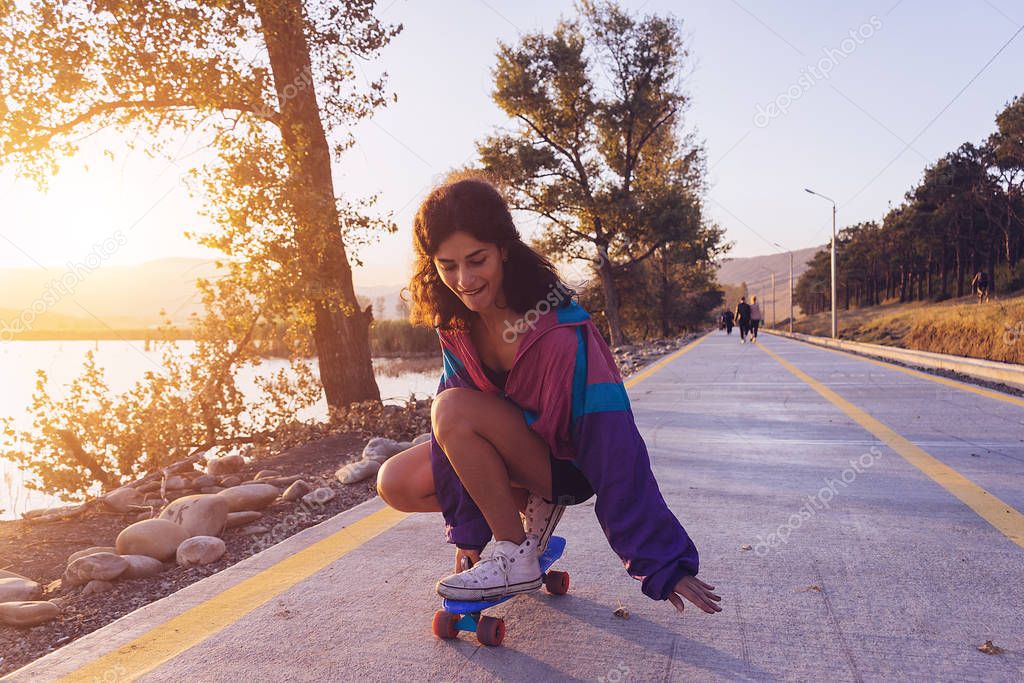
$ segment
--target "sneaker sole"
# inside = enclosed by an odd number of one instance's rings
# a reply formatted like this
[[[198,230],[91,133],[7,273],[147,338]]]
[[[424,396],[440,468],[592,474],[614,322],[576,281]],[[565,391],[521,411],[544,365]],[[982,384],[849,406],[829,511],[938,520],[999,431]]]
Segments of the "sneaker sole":
[[[534,581],[510,584],[506,593],[504,587],[493,589],[471,589],[447,586],[439,583],[436,588],[437,594],[446,599],[460,601],[490,601],[539,589],[543,584],[543,577],[539,577]]]

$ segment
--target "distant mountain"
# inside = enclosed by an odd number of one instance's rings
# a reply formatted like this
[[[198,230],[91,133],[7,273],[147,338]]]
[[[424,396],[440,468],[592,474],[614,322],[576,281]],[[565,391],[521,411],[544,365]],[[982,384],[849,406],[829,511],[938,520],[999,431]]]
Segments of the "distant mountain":
[[[220,275],[215,261],[207,259],[174,257],[151,261],[133,266],[104,266],[91,270],[48,269],[36,268],[0,269],[0,323],[12,324],[19,318],[30,323],[33,330],[69,330],[111,327],[117,329],[152,327],[162,322],[161,309],[174,324],[185,325],[193,312],[200,313],[202,308],[196,282],[198,278],[215,279]],[[399,317],[397,298],[402,285],[356,287],[357,294],[373,305],[378,319]],[[379,302],[384,304],[383,312],[377,310]]]
[[[789,252],[751,257],[727,259],[721,264],[718,274],[718,280],[723,284],[738,285],[745,281],[748,285],[766,282],[770,283],[772,271],[776,274],[776,283],[789,279]],[[800,275],[807,270],[807,265],[815,253],[826,247],[822,245],[793,251],[794,275],[795,279],[799,279]]]
[[[728,259],[724,260],[718,271],[718,281],[730,289],[737,288],[745,282],[749,293],[757,296],[766,320],[770,320],[772,311],[772,273],[775,273],[776,317],[780,321],[789,316],[789,301],[790,255],[786,252],[760,256]],[[807,270],[809,262],[815,253],[826,247],[822,245],[793,251],[793,274],[795,282]],[[731,306],[735,304],[729,296],[727,302]]]

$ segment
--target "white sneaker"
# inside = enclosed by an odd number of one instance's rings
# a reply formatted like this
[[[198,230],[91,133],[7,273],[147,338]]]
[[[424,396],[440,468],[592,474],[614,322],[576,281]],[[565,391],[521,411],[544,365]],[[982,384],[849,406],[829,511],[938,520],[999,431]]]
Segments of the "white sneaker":
[[[537,547],[537,554],[539,558],[545,552],[550,538],[556,526],[563,514],[566,506],[548,502],[540,496],[530,493],[525,511],[522,515],[525,533],[537,536],[538,540]]]
[[[475,601],[492,600],[537,589],[543,584],[537,553],[537,536],[527,535],[526,541],[518,545],[510,541],[498,541],[493,544],[490,554],[470,569],[454,574],[438,582],[435,591],[444,598],[463,601]]]

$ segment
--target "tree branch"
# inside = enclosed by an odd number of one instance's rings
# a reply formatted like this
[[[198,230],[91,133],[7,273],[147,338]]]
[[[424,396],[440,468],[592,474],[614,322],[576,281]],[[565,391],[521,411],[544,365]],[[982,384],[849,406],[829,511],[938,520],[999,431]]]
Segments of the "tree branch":
[[[43,135],[29,141],[27,147],[36,148],[45,146],[56,136],[70,133],[78,126],[104,114],[123,109],[138,108],[152,110],[162,110],[175,108],[202,109],[189,100],[166,98],[162,98],[144,100],[125,100],[96,103],[70,120],[55,126],[38,126],[42,130],[47,131],[49,135]],[[221,104],[220,109],[242,111],[277,125],[279,120],[279,112],[270,108],[256,108],[247,102],[230,100]]]

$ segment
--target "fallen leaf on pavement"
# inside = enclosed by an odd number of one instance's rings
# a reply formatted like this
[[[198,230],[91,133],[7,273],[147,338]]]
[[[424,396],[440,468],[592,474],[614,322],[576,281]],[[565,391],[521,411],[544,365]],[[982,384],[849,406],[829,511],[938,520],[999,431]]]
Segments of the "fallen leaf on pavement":
[[[748,544],[744,544],[740,546],[740,550],[743,551],[748,551],[752,549],[752,546]]]
[[[629,611],[624,607],[620,606],[612,613],[617,617],[624,619],[629,619],[630,615]]]
[[[993,644],[992,640],[987,640],[984,644],[980,645],[977,649],[985,654],[994,655],[1002,654],[1005,650],[1002,648]]]

